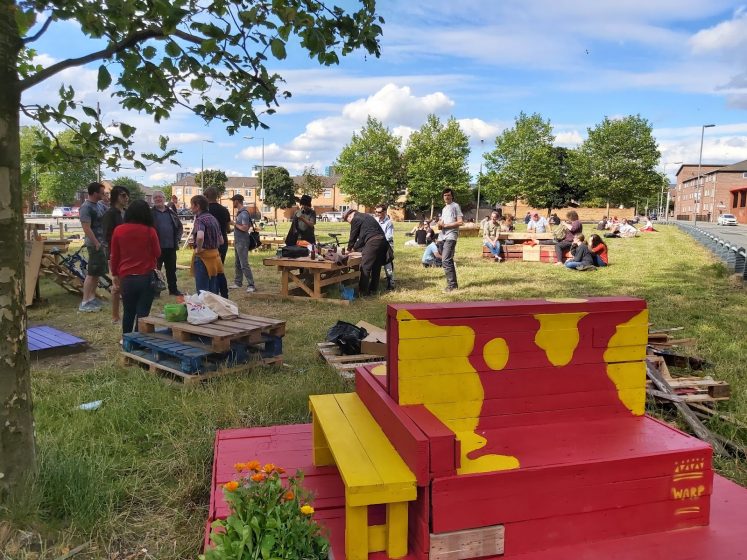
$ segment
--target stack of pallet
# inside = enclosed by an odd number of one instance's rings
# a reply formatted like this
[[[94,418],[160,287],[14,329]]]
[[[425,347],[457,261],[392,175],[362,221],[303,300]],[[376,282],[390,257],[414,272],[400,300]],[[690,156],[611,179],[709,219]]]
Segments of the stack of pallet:
[[[215,321],[205,325],[194,325],[184,322],[171,322],[159,315],[139,319],[139,332],[125,334],[123,338],[123,356],[126,363],[136,363],[158,374],[187,383],[194,383],[235,372],[244,372],[258,365],[278,365],[282,363],[282,338],[285,333],[285,321],[242,314],[235,319]]]
[[[502,246],[502,255],[505,261],[514,261],[537,262],[553,263],[557,261],[554,245],[535,245],[533,246],[521,244],[506,244]],[[492,253],[484,246],[482,256],[485,258],[493,258]]]
[[[695,339],[691,338],[676,339],[671,336],[671,332],[681,330],[680,328],[651,332],[648,336],[648,353],[647,360],[650,367],[656,370],[672,389],[672,395],[662,395],[652,386],[650,380],[648,387],[649,395],[660,401],[671,401],[673,395],[677,397],[678,401],[690,404],[713,404],[718,401],[728,400],[730,396],[730,384],[724,381],[715,380],[711,375],[681,375],[673,376],[669,370],[669,366],[691,370],[701,370],[709,365],[704,360],[696,356],[689,356],[672,351],[674,347],[689,346],[695,343]]]

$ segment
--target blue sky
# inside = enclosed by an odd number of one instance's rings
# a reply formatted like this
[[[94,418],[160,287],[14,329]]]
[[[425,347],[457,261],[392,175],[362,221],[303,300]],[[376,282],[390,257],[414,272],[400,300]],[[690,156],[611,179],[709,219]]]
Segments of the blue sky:
[[[100,102],[105,121],[125,121],[138,127],[136,148],[153,152],[159,133],[169,136],[182,166],[152,166],[144,173],[125,169],[105,176],[129,175],[150,186],[174,179],[177,171],[199,171],[203,148],[205,168],[219,168],[231,175],[246,175],[261,161],[261,136],[265,142],[265,164],[286,166],[294,175],[310,165],[321,171],[333,161],[354,132],[360,129],[370,113],[405,140],[411,131],[420,127],[431,112],[445,120],[453,115],[471,139],[470,172],[478,173],[482,151],[492,149],[496,135],[511,125],[518,112],[538,113],[553,123],[557,145],[576,146],[585,138],[587,129],[606,117],[639,114],[651,122],[662,154],[662,169],[672,177],[680,162],[697,163],[702,124],[717,124],[705,132],[703,163],[734,163],[747,157],[747,6],[727,0],[464,0],[394,1],[380,0],[377,11],[386,19],[380,59],[358,53],[342,58],[339,66],[321,67],[293,48],[285,61],[270,61],[270,68],[285,77],[292,99],[282,101],[277,113],[264,119],[270,130],[252,130],[230,137],[218,122],[208,126],[184,110],[176,110],[171,119],[156,126],[148,116],[129,113],[118,107],[109,92],[96,92],[97,65],[69,70],[25,93],[24,103],[53,100],[61,82],[75,86],[77,97],[91,103]],[[35,46],[43,64],[85,54],[99,46],[81,36],[74,23],[56,23]]]

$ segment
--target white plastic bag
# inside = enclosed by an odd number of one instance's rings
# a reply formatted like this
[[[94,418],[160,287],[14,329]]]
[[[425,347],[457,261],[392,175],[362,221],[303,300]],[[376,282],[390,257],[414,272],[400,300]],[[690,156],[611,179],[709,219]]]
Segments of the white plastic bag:
[[[239,310],[237,304],[232,301],[214,293],[205,291],[201,291],[199,297],[202,303],[207,306],[213,311],[222,319],[231,319],[239,317]]]
[[[185,295],[185,304],[187,307],[188,315],[187,322],[194,325],[206,324],[216,320],[219,318],[217,313],[204,304],[200,295]]]

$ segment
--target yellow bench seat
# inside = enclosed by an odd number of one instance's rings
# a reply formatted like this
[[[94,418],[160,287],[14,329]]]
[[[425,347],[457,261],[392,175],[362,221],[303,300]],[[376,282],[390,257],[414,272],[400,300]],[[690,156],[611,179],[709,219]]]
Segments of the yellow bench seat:
[[[337,465],[345,487],[346,515],[346,557],[350,560],[367,560],[369,552],[385,550],[389,558],[401,558],[407,554],[407,533],[408,513],[407,502],[417,498],[416,477],[407,466],[358,396],[354,393],[315,395],[310,397],[310,407],[313,417],[313,461],[315,466]],[[387,504],[386,525],[368,527],[367,507],[375,504]]]

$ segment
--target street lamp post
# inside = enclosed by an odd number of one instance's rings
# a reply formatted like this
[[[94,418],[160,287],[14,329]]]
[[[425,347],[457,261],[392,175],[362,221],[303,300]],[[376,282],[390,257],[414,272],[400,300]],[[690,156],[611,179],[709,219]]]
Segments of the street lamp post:
[[[481,190],[482,168],[482,164],[484,145],[484,139],[480,139],[481,146],[480,165],[478,178],[477,185],[478,185],[477,200],[476,216],[475,220],[478,225],[480,223],[479,214],[480,210]]]
[[[667,185],[665,185],[660,194],[660,205],[659,210],[657,216],[660,220],[663,211],[665,217],[665,221],[668,222],[668,216],[670,200],[670,189],[667,178]],[[682,161],[678,161],[676,162],[668,162],[664,164],[664,173],[666,177],[666,170],[668,165],[675,165],[682,164]],[[666,189],[666,194],[665,201],[664,200],[663,194]],[[661,206],[662,202],[665,202],[665,206],[663,207]]]
[[[698,170],[696,186],[696,193],[698,193],[698,198],[696,201],[696,210],[694,218],[694,225],[698,225],[697,224],[698,211],[702,211],[702,199],[703,197],[701,191],[702,190],[700,186],[701,174],[702,154],[703,148],[704,132],[705,128],[715,127],[715,124],[708,124],[706,125],[702,125],[699,158]]]
[[[201,147],[201,165],[200,184],[200,188],[203,194],[204,192],[204,144],[209,143],[213,144],[215,142],[211,140],[202,140]]]

